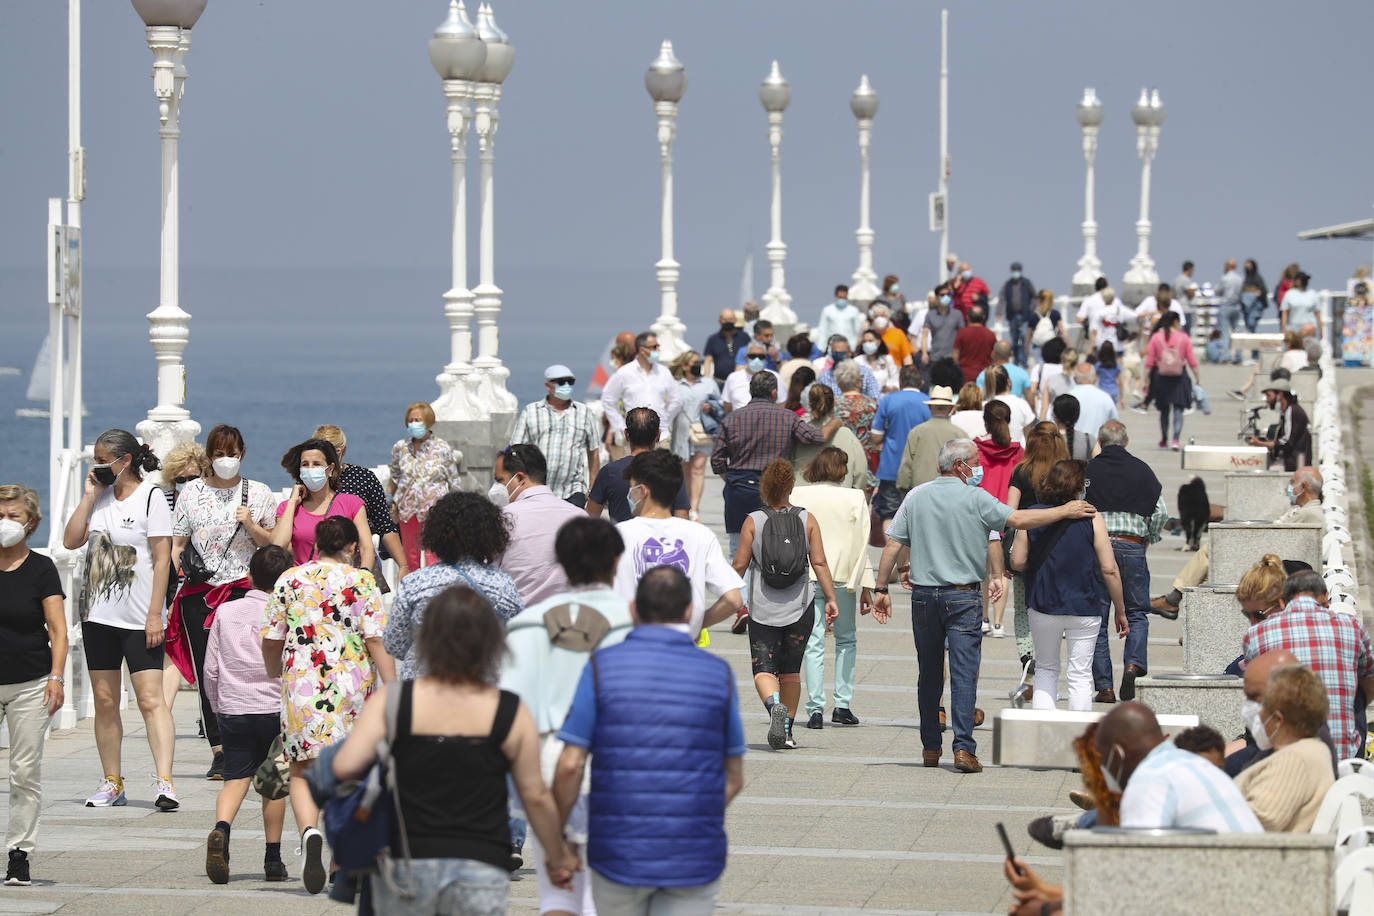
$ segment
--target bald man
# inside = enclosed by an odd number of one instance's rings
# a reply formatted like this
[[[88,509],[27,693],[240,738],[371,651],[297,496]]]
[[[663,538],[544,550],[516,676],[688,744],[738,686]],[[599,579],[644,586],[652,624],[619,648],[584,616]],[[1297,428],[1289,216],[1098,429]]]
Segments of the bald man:
[[[1301,664],[1300,660],[1288,649],[1280,649],[1258,655],[1245,667],[1243,687],[1245,696],[1244,716],[1252,717],[1262,701],[1271,674],[1279,668]],[[1226,746],[1225,771],[1233,778],[1245,769],[1272,754],[1273,748],[1261,751],[1253,741],[1252,728],[1247,719],[1247,734]],[[1334,774],[1337,764],[1337,753],[1328,727],[1324,724],[1317,735],[1329,747]]]
[[[729,374],[735,370],[738,355],[749,344],[750,336],[740,325],[738,316],[732,308],[722,309],[718,317],[719,331],[708,337],[703,348],[704,365],[703,376],[714,377],[719,384],[723,384]]]
[[[1287,491],[1290,507],[1275,521],[1282,524],[1316,524],[1324,527],[1325,521],[1322,509],[1323,479],[1319,470],[1311,465],[1297,470],[1291,475]],[[1150,611],[1168,619],[1177,619],[1182,589],[1206,583],[1209,566],[1209,547],[1207,541],[1203,541],[1200,549],[1196,552],[1173,582],[1171,592],[1152,599]]]
[[[1119,705],[1100,720],[1094,741],[1109,789],[1123,790],[1120,808],[1121,827],[1150,829],[1193,828],[1226,833],[1263,833],[1263,828],[1232,780],[1203,757],[1177,748],[1162,732],[1154,713],[1142,704],[1132,702]]]

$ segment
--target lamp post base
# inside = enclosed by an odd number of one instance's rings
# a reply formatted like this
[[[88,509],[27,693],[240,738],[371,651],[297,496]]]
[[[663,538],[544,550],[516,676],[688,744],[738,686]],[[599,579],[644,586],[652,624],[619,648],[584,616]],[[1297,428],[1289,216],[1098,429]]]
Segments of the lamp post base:
[[[202,432],[200,424],[190,418],[189,412],[181,408],[154,408],[145,419],[137,424],[136,431],[139,437],[152,448],[153,452],[162,460],[172,448],[182,443],[191,441]]]
[[[1102,276],[1101,263],[1098,259],[1081,258],[1078,263],[1078,269],[1073,275],[1071,283],[1071,295],[1078,297],[1085,297],[1093,293],[1095,284],[1098,278]]]
[[[477,397],[478,379],[470,367],[448,367],[435,378],[440,390],[440,395],[431,405],[439,422],[477,420],[483,419],[485,415]]]
[[[1119,296],[1124,303],[1132,307],[1138,306],[1146,298],[1154,293],[1160,281],[1159,276],[1152,263],[1134,264],[1125,272]]]
[[[462,488],[469,492],[485,493],[494,478],[492,473],[497,455],[509,444],[516,418],[515,411],[493,411],[487,416],[477,419],[451,420],[437,419],[432,431],[461,453],[460,469],[462,473]]]
[[[793,334],[798,320],[795,311],[790,308],[791,297],[785,289],[771,288],[761,297],[763,305],[760,312],[760,318],[770,321],[774,328],[774,339],[782,344]]]

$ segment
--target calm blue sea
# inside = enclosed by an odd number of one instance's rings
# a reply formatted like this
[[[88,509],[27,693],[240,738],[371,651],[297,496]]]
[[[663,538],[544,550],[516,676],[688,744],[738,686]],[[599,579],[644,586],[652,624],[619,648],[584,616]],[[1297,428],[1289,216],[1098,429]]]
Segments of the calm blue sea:
[[[280,487],[290,482],[278,464],[283,453],[322,423],[336,423],[349,435],[349,461],[369,466],[386,462],[391,445],[404,434],[402,413],[408,404],[438,396],[434,378],[449,358],[449,334],[441,306],[448,272],[437,270],[359,269],[345,270],[183,269],[181,301],[192,317],[187,353],[187,407],[205,432],[222,421],[239,427],[248,443],[244,474]],[[564,361],[586,382],[608,340],[619,330],[642,330],[659,311],[651,269],[640,271],[520,271],[499,279],[505,289],[500,356],[512,372],[510,388],[523,403],[543,395],[542,367]],[[85,442],[111,426],[132,430],[155,402],[155,365],[144,316],[157,304],[157,270],[87,270],[85,277]],[[30,369],[48,324],[42,270],[0,269],[0,365],[23,368],[20,376],[0,376],[0,482],[24,482],[40,491],[47,511],[48,422],[14,416],[24,399]],[[709,302],[685,315],[694,347],[714,328],[715,305]],[[732,294],[739,278],[722,271],[711,283]],[[612,289],[633,290],[633,295],[608,295]],[[46,542],[46,525],[34,543]]]

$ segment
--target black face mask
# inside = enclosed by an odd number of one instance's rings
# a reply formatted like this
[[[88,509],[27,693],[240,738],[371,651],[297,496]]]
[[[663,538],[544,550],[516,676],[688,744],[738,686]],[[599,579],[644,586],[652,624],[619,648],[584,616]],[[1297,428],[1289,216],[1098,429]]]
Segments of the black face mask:
[[[704,368],[704,362],[698,361],[691,364],[691,373],[696,376],[701,376]]]
[[[733,332],[737,327],[732,323],[723,323],[720,325],[722,333],[729,334]]]
[[[112,465],[95,465],[92,470],[96,481],[103,486],[110,486],[114,484],[117,478],[117,474],[113,470]]]

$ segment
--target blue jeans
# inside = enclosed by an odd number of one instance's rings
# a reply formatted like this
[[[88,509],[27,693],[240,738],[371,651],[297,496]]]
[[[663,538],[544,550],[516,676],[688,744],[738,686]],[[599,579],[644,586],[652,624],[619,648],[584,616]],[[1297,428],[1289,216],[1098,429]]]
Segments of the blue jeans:
[[[391,889],[386,881],[375,876],[370,882],[375,912],[392,916],[430,916],[434,914],[462,914],[466,916],[499,916],[506,912],[510,877],[506,870],[487,863],[466,859],[412,859],[408,866],[404,860],[393,861],[393,877],[399,888],[413,890],[414,896],[408,900]]]
[[[976,681],[981,662],[982,637],[981,630],[983,600],[981,588],[959,589],[944,586],[917,586],[912,591],[912,626],[918,661],[918,709],[923,750],[939,750],[942,745],[939,722],[939,708],[944,685],[944,660],[947,647],[950,665],[950,721],[954,734],[952,749],[974,754],[977,747],[972,735],[976,701]]]
[[[1024,312],[1014,312],[1008,314],[1007,318],[1010,338],[1013,350],[1013,361],[1019,366],[1026,368],[1026,331],[1027,317]]]
[[[527,829],[527,822],[522,818],[511,815],[509,819],[509,828],[513,847],[523,848],[526,839]],[[518,803],[518,797],[513,780],[508,774],[507,779],[508,804],[512,806]]]
[[[894,518],[900,508],[903,498],[903,491],[899,490],[894,481],[880,479],[877,492],[874,499],[873,508],[878,512],[878,517],[885,522]]]
[[[1242,293],[1242,301],[1243,319],[1247,332],[1252,333],[1256,332],[1264,311],[1264,302],[1254,293]],[[1250,357],[1257,360],[1260,354],[1258,350],[1253,350]]]
[[[1145,545],[1113,537],[1111,541],[1122,584],[1124,604],[1130,628],[1123,651],[1123,665],[1137,665],[1142,673],[1147,672],[1149,590],[1150,576],[1147,562]],[[1109,633],[1114,633],[1114,610],[1103,584],[1101,591],[1103,598],[1102,625],[1099,629],[1093,662],[1094,689],[1099,690],[1113,688],[1113,673],[1109,650]]]
[[[1238,303],[1221,303],[1218,308],[1218,323],[1222,336],[1222,348],[1233,362],[1240,362],[1239,351],[1234,351],[1231,346],[1231,335],[1237,329],[1242,317],[1242,306]]]

